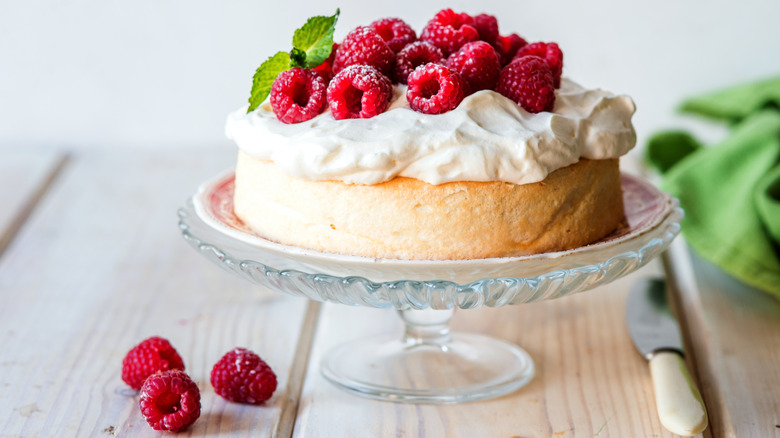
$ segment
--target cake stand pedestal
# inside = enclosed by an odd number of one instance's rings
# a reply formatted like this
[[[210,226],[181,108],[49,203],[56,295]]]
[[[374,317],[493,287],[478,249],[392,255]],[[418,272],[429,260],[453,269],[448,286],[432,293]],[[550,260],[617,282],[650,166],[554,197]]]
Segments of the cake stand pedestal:
[[[482,335],[450,332],[449,322],[454,310],[398,310],[405,325],[403,336],[379,336],[341,345],[329,351],[321,363],[321,371],[325,378],[339,387],[370,398],[409,403],[455,403],[490,398],[511,392],[523,386],[533,378],[534,364],[527,352],[512,344]]]
[[[513,391],[528,383],[534,375],[534,362],[523,349],[501,340],[474,334],[450,332],[449,323],[454,310],[524,303],[555,298],[590,289],[633,272],[664,250],[679,232],[682,214],[677,201],[642,180],[624,175],[622,179],[627,224],[602,241],[572,250],[521,257],[448,261],[415,261],[380,259],[330,254],[273,243],[253,234],[232,212],[233,174],[225,173],[203,184],[197,193],[179,211],[179,226],[184,238],[202,254],[222,267],[260,286],[320,301],[396,309],[405,325],[403,335],[368,338],[338,346],[326,354],[321,364],[322,375],[337,386],[358,395],[387,401],[413,403],[457,403],[496,397]]]

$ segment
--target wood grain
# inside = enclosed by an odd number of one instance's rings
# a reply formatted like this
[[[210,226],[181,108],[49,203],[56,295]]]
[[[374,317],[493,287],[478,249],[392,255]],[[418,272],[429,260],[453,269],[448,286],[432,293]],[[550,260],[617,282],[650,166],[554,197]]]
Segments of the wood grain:
[[[634,350],[625,326],[624,308],[627,291],[632,283],[642,276],[655,275],[660,270],[656,267],[648,267],[604,287],[562,299],[526,305],[458,311],[454,319],[454,329],[487,334],[521,345],[533,356],[537,367],[537,375],[529,385],[512,394],[493,400],[446,406],[391,404],[360,398],[330,386],[318,372],[319,360],[327,349],[343,342],[374,334],[401,333],[401,327],[394,311],[357,308],[325,304],[322,314],[294,436],[299,437],[314,437],[324,430],[335,431],[342,437],[390,436],[399,437],[573,437],[577,436],[620,437],[675,436],[663,428],[656,414],[654,398],[647,362]]]
[[[12,150],[0,150],[0,215],[0,256],[4,252],[41,198],[66,162],[66,156],[60,152],[52,150],[28,151]]]
[[[170,339],[184,359],[188,372],[202,389],[203,417],[182,436],[276,436],[281,413],[297,400],[297,394],[287,394],[288,382],[307,301],[257,288],[209,263],[184,242],[176,225],[176,210],[203,180],[233,164],[233,151],[189,150],[185,153],[149,153],[105,150],[74,156],[0,261],[0,391],[0,436],[159,436],[144,423],[137,406],[137,396],[120,379],[121,359],[127,350],[148,336],[159,335]],[[276,371],[281,383],[273,398],[259,407],[229,403],[215,395],[207,380],[210,369],[220,356],[237,345],[256,350]]]
[[[740,282],[688,250],[682,242],[676,242],[666,264],[673,280],[672,284],[680,301],[681,316],[686,324],[690,342],[695,354],[696,367],[702,382],[702,393],[710,415],[711,436],[720,437],[780,437],[780,301],[767,294]]]

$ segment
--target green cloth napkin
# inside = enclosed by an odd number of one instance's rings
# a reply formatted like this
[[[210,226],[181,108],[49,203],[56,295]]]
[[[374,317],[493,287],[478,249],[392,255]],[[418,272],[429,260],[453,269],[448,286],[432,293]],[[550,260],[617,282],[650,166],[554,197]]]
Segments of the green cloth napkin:
[[[688,243],[700,255],[746,283],[768,292],[780,298],[780,77],[688,100],[680,107],[684,111],[729,121],[733,128],[726,140],[716,146],[704,147],[691,135],[677,131],[664,132],[654,135],[648,143],[647,156],[651,163],[664,174],[662,188],[678,198],[686,213],[682,223],[682,231]]]

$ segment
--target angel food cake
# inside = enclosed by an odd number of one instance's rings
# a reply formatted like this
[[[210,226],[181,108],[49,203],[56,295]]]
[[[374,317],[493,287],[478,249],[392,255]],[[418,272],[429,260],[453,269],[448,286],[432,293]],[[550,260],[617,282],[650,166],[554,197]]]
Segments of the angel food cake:
[[[257,70],[249,108],[241,108],[228,116],[226,133],[239,147],[235,178],[234,211],[257,234],[272,241],[327,252],[381,258],[420,260],[447,260],[516,256],[569,249],[595,242],[613,232],[624,220],[618,158],[633,148],[636,138],[630,121],[635,109],[632,99],[600,90],[589,90],[561,76],[562,54],[556,43],[528,43],[516,35],[500,36],[495,18],[484,14],[474,17],[445,10],[434,16],[419,36],[400,19],[382,19],[348,33],[341,45],[317,36],[320,52],[298,38],[310,26],[332,30],[338,16],[313,18],[295,34],[293,51],[276,54]]]

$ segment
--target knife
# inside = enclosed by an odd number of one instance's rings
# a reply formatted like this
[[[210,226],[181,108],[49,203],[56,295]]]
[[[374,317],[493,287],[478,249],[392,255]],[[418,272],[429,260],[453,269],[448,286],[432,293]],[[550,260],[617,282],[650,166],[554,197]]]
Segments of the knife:
[[[664,279],[656,278],[642,279],[634,285],[627,300],[626,314],[629,332],[634,343],[641,354],[648,360],[655,394],[657,411],[662,425],[671,432],[684,436],[691,436],[702,432],[707,427],[708,419],[702,398],[683,360],[683,347],[678,324],[671,312],[667,302]]]

